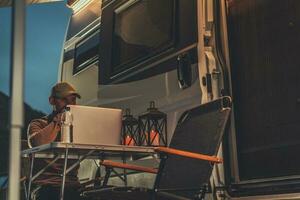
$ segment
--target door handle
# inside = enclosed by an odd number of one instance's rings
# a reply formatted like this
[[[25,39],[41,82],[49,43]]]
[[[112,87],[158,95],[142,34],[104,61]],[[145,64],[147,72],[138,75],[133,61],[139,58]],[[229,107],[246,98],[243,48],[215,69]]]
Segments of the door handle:
[[[183,89],[187,88],[191,86],[192,79],[191,68],[191,58],[189,54],[188,53],[184,53],[184,54],[178,56],[177,59],[177,73],[179,86],[182,90]]]

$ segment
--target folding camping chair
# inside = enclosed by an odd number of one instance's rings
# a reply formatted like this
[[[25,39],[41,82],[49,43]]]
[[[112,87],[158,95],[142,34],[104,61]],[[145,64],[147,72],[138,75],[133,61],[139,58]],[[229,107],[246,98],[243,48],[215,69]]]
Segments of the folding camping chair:
[[[216,157],[230,113],[230,109],[231,101],[230,97],[223,97],[219,99],[199,106],[185,112],[181,117],[176,128],[169,147],[158,147],[156,150],[160,156],[161,160],[158,169],[126,164],[105,160],[100,163],[106,167],[107,173],[103,182],[103,187],[97,190],[91,191],[84,194],[89,199],[114,200],[133,200],[142,199],[146,200],[151,199],[159,200],[170,199],[203,199],[205,194],[204,186],[208,184],[212,171],[214,163],[221,163],[222,159]],[[105,187],[107,183],[110,173],[113,168],[121,168],[156,174],[155,182],[153,188],[149,189],[142,188],[122,187]]]

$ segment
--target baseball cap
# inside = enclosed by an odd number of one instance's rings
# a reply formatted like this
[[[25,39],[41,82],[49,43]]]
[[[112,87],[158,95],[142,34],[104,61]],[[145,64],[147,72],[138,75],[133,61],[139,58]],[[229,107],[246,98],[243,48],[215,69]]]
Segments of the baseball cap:
[[[52,87],[52,88],[51,92],[50,97],[59,98],[64,98],[68,96],[73,94],[74,95],[79,98],[81,98],[80,94],[76,92],[75,88],[70,84],[66,82],[61,82],[56,84]]]

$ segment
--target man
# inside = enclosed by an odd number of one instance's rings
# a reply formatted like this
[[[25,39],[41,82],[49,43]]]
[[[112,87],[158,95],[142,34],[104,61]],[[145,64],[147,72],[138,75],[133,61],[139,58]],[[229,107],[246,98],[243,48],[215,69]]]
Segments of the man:
[[[67,105],[76,105],[76,98],[82,98],[76,91],[73,86],[65,82],[61,82],[52,87],[51,93],[49,98],[49,102],[53,107],[53,112],[49,115],[39,119],[32,120],[28,128],[28,145],[32,147],[50,143],[55,141],[60,142],[60,137],[61,119],[62,113]],[[38,192],[37,199],[47,200],[48,199],[54,200],[59,199],[61,182],[62,178],[61,176],[63,167],[63,162],[60,160],[50,167],[41,175],[33,182],[42,188]],[[78,167],[67,174],[66,180],[65,195],[65,199],[70,199],[74,200],[79,199],[79,192],[78,194],[79,182],[77,177]],[[45,159],[36,159],[34,167],[34,173],[38,172],[41,168],[47,165],[51,160]],[[68,166],[75,162],[68,161]]]

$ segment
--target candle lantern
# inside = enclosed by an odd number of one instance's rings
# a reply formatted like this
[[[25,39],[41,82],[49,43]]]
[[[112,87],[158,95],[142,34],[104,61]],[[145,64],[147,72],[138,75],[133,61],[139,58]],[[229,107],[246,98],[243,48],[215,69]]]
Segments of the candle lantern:
[[[150,105],[150,106],[147,110],[147,112],[139,116],[139,139],[140,145],[153,146],[167,146],[167,115],[164,113],[158,110],[155,106],[155,102],[151,100]]]
[[[125,145],[138,145],[138,141],[139,135],[138,131],[139,129],[138,124],[138,120],[131,115],[130,110],[131,109],[126,109],[125,114],[123,117],[122,122],[122,144]]]

